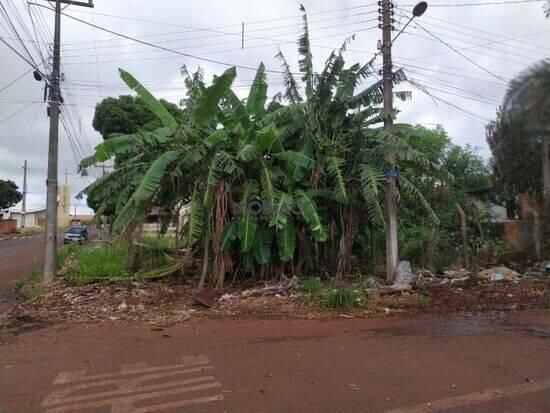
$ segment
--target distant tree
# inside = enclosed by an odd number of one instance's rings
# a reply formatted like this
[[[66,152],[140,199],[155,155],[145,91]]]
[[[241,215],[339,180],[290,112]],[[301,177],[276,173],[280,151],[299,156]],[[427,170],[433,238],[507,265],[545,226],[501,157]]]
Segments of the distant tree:
[[[9,180],[5,181],[6,180],[0,180],[0,209],[6,209],[11,207],[17,204],[22,198],[22,194],[18,191],[18,187],[14,182]]]
[[[105,140],[113,133],[123,133],[125,134],[134,133],[140,130],[152,131],[162,126],[158,119],[147,106],[141,97],[127,96],[121,96],[117,98],[111,97],[104,99],[96,106],[94,118],[92,124],[95,130],[99,132]],[[183,112],[177,105],[161,99],[160,102],[177,121],[181,123],[183,119]]]
[[[521,193],[529,193],[545,196],[546,200],[550,202],[550,168],[548,154],[550,127],[550,60],[544,60],[530,67],[510,82],[502,107],[497,114],[497,119],[488,124],[486,130],[486,136],[493,155],[492,164],[494,171],[494,179],[495,187],[501,196],[505,198],[508,204],[512,203]]]
[[[405,162],[400,162],[400,177],[409,180],[423,194],[439,218],[439,225],[435,226],[427,220],[417,201],[405,195],[402,198],[399,215],[400,230],[399,235],[402,257],[416,265],[439,268],[451,265],[456,255],[456,246],[460,244],[461,234],[455,207],[456,202],[465,210],[472,229],[471,247],[478,238],[480,232],[474,229],[485,223],[484,211],[478,209],[472,201],[488,191],[490,172],[488,167],[476,148],[469,145],[461,146],[454,144],[446,131],[441,126],[431,129],[416,124],[414,136],[407,141],[414,150],[420,152],[441,169],[449,173],[436,176],[428,176],[423,170],[412,167]]]
[[[550,18],[550,0],[546,0],[546,1],[543,7],[544,7],[544,11],[546,18]]]

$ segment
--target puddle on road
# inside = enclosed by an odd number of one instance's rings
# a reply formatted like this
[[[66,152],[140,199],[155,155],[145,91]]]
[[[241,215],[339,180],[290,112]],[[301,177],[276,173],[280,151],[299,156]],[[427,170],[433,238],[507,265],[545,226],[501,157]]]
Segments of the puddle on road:
[[[446,317],[423,317],[410,322],[409,324],[386,328],[366,329],[360,331],[368,336],[422,336],[427,335],[440,337],[453,336],[466,336],[482,334],[501,333],[501,334],[512,333],[527,335],[543,338],[550,338],[550,329],[548,328],[524,322],[514,322],[505,320],[505,315],[501,314],[476,314],[467,313],[461,314],[450,315]]]

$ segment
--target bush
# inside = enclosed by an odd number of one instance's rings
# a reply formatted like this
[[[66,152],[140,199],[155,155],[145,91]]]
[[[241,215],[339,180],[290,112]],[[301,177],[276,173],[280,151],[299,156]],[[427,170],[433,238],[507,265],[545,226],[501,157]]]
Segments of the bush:
[[[323,302],[326,307],[333,308],[350,308],[359,306],[363,303],[364,297],[362,293],[358,291],[347,288],[340,288],[332,290],[326,292],[323,298]]]
[[[323,290],[323,288],[324,288],[322,283],[318,277],[306,277],[300,280],[300,290],[305,293],[312,294],[317,293]]]
[[[81,285],[101,281],[107,281],[119,279],[127,275],[127,267],[125,261],[124,254],[120,251],[111,249],[106,246],[95,246],[79,248],[74,252],[74,260],[67,266],[67,276],[70,281]]]

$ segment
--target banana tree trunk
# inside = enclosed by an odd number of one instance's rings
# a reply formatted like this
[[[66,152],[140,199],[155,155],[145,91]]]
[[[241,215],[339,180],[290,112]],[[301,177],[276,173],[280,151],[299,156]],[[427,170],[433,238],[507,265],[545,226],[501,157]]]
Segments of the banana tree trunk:
[[[470,264],[468,248],[468,232],[467,227],[466,216],[463,210],[459,204],[455,202],[455,208],[460,218],[461,227],[462,233],[463,252],[464,264],[465,268],[469,268]]]
[[[550,207],[550,165],[549,150],[550,132],[543,135],[542,154],[543,180],[543,196],[546,208]]]

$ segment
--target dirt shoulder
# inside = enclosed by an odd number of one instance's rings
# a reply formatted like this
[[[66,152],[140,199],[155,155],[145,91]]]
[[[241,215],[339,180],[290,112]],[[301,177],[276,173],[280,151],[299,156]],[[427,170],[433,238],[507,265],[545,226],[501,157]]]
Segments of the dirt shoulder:
[[[47,325],[63,323],[88,323],[105,321],[123,323],[135,322],[166,325],[187,321],[196,321],[218,319],[310,319],[357,318],[398,315],[451,313],[465,311],[504,311],[534,308],[549,308],[549,296],[550,276],[524,278],[513,281],[504,280],[496,281],[479,280],[453,284],[436,284],[419,287],[411,292],[388,295],[368,294],[362,306],[354,308],[332,309],[324,307],[320,301],[295,291],[287,295],[249,296],[241,289],[228,289],[209,309],[193,299],[195,283],[174,279],[152,282],[133,282],[125,284],[78,286],[70,286],[59,280],[38,286],[35,298],[20,302],[0,317],[0,328],[6,333]]]

